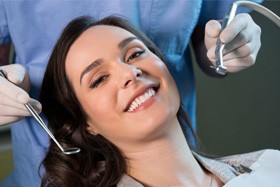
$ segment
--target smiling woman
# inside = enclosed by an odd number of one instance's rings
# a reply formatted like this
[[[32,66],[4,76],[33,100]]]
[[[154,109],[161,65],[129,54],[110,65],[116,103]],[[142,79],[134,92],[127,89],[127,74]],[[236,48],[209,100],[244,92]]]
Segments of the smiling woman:
[[[144,35],[139,32],[123,19],[111,17],[102,20],[98,22],[89,17],[81,17],[71,22],[64,30],[53,51],[44,77],[41,94],[41,101],[43,106],[43,111],[47,118],[51,129],[58,140],[63,143],[65,147],[75,145],[79,146],[82,150],[80,154],[69,156],[62,155],[52,143],[50,146],[49,151],[44,161],[46,171],[44,183],[50,185],[75,186],[82,183],[97,186],[110,186],[117,183],[127,171],[127,161],[124,157],[128,158],[129,154],[145,148],[149,139],[160,137],[168,127],[176,115],[179,108],[179,97],[175,83],[164,63],[163,58],[154,44]],[[186,117],[184,125],[190,125]],[[66,168],[65,172],[59,171]],[[189,132],[193,132],[189,126]],[[49,88],[53,92],[48,92]]]
[[[181,108],[179,95],[177,87],[165,64],[162,56],[156,46],[145,36],[123,19],[115,17],[109,17],[96,21],[90,17],[81,17],[74,20],[66,27],[54,48],[47,67],[42,86],[40,99],[43,106],[43,112],[47,117],[49,125],[57,139],[65,147],[81,147],[81,153],[74,155],[64,155],[52,141],[43,163],[45,170],[42,186],[168,186],[221,186],[229,181],[235,181],[242,172],[251,172],[250,168],[261,156],[279,155],[279,152],[270,150],[253,153],[246,155],[216,160],[205,158],[198,154],[199,148],[190,143],[192,139],[189,137],[196,137],[187,116]],[[239,158],[247,158],[251,162],[243,161]],[[232,171],[235,167],[239,171]]]

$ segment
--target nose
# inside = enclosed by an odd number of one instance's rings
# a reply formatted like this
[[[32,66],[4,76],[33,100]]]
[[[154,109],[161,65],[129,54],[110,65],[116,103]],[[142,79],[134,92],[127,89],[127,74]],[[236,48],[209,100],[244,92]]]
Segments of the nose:
[[[132,84],[134,84],[137,80],[137,78],[142,76],[142,70],[137,67],[133,65],[127,64],[122,64],[120,67],[119,71],[120,79],[119,84],[120,88],[124,88],[128,87]]]

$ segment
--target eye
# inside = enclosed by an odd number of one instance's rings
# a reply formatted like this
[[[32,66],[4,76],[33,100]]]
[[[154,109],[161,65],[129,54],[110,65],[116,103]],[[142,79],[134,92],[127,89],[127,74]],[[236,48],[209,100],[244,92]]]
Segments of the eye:
[[[145,53],[145,50],[139,49],[136,50],[128,57],[127,62],[129,62],[134,59],[140,56],[144,53]]]
[[[103,75],[97,78],[97,79],[92,82],[92,84],[90,84],[90,88],[93,88],[91,89],[96,88],[105,82],[109,76],[110,75]]]

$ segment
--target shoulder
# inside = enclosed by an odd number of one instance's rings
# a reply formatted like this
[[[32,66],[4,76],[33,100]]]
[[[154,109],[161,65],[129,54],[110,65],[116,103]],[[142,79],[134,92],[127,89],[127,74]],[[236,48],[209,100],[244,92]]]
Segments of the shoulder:
[[[119,182],[118,181],[117,187],[144,187],[143,185],[138,182],[128,175],[126,174],[125,173]]]

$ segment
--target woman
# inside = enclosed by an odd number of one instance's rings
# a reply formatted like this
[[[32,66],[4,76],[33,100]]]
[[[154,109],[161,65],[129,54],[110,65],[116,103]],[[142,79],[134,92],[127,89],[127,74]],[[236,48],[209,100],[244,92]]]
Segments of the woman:
[[[43,178],[42,186],[163,186],[219,186],[241,180],[237,176],[244,172],[250,173],[251,171],[248,167],[252,166],[258,158],[268,154],[279,155],[279,152],[269,150],[246,155],[247,160],[239,161],[242,157],[226,158],[220,161],[205,158],[196,153],[200,150],[195,147],[189,147],[188,133],[185,133],[185,129],[192,129],[188,119],[180,107],[180,100],[176,85],[155,45],[123,19],[114,17],[109,17],[99,21],[95,21],[90,17],[81,17],[74,20],[66,27],[54,48],[48,64],[43,82],[40,100],[43,106],[43,111],[57,139],[66,147],[78,146],[82,151],[77,155],[64,155],[52,141],[43,163],[46,171]]]

